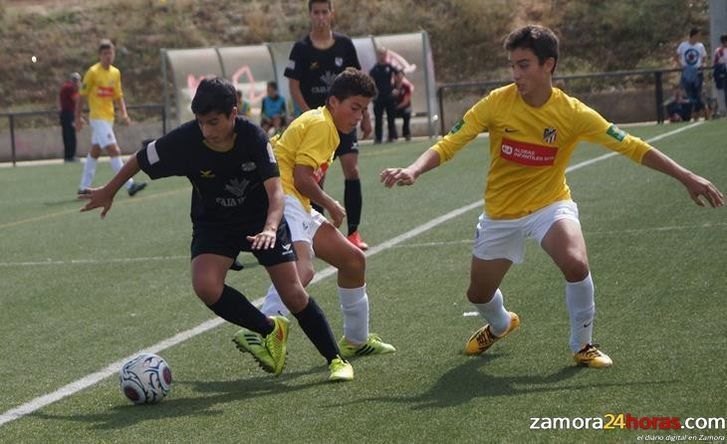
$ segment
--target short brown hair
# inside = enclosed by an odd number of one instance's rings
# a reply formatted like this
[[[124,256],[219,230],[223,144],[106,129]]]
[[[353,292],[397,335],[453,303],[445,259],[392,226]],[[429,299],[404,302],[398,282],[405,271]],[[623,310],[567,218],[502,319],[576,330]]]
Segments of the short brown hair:
[[[100,52],[107,49],[111,49],[115,48],[113,42],[109,39],[105,38],[100,41],[98,49],[99,53]]]
[[[333,96],[342,101],[353,96],[361,96],[369,98],[377,97],[378,92],[375,83],[369,75],[359,70],[352,67],[348,67],[344,71],[337,75],[333,82],[329,93],[329,97]]]
[[[542,66],[546,59],[551,57],[555,59],[554,72],[559,56],[559,39],[552,30],[546,27],[537,25],[527,25],[511,32],[506,38],[504,42],[504,48],[508,51],[512,51],[515,49],[530,49],[537,57]]]
[[[333,5],[332,0],[309,0],[308,2],[308,6],[309,12],[313,10],[312,9],[313,4],[318,3],[325,3],[329,6],[329,10],[333,10]]]

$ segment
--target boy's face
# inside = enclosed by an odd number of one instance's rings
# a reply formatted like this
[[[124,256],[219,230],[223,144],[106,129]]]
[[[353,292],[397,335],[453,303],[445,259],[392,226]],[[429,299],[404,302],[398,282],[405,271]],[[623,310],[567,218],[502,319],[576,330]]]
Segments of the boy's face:
[[[516,83],[518,91],[523,97],[527,97],[539,92],[551,85],[552,72],[555,62],[554,58],[549,58],[541,65],[535,53],[530,48],[517,48],[509,53],[508,57],[510,61],[513,81]]]
[[[345,134],[351,133],[357,126],[363,117],[364,111],[368,108],[371,98],[360,96],[352,96],[340,101],[333,95],[329,100],[329,109],[333,118],[336,128],[341,132]]]
[[[105,65],[109,65],[113,63],[115,57],[115,53],[114,48],[109,48],[99,51],[99,58],[102,64]]]
[[[267,94],[268,96],[273,97],[277,96],[277,90],[271,86],[267,86]]]
[[[235,119],[237,112],[237,107],[234,107],[229,116],[223,113],[211,112],[207,114],[203,114],[196,115],[197,122],[203,134],[204,139],[213,145],[218,146],[224,145],[232,135],[234,129]]]
[[[384,64],[386,63],[387,51],[385,50],[381,51],[377,51],[376,55],[377,57],[377,62],[380,64]]]
[[[327,2],[316,2],[311,5],[311,8],[309,14],[312,28],[315,30],[328,30],[330,29],[333,16],[333,12]]]

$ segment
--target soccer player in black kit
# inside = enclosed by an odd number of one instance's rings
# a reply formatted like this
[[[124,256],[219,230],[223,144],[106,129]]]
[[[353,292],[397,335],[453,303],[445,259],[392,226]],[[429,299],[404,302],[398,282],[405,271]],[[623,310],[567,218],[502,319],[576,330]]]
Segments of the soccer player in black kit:
[[[264,132],[244,117],[237,117],[235,87],[225,79],[212,78],[201,81],[191,104],[196,119],[186,123],[157,140],[150,141],[129,160],[114,178],[102,188],[93,189],[82,198],[90,200],[81,211],[102,208],[102,218],[109,211],[116,193],[127,180],[142,170],[153,179],[172,176],[186,176],[193,185],[191,215],[193,230],[191,247],[193,288],[198,297],[214,312],[227,321],[259,334],[236,334],[233,340],[241,351],[249,352],[265,371],[279,375],[285,366],[288,322],[284,317],[267,317],[249,302],[243,294],[225,284],[226,272],[239,251],[250,251],[265,268],[284,302],[298,320],[301,328],[329,363],[330,380],[353,380],[353,368],[339,356],[339,350],[325,316],[314,300],[309,297],[298,278],[289,230],[283,217],[283,191],[275,158]]]
[[[331,23],[334,15],[332,0],[308,0],[308,6],[312,29],[308,35],[294,44],[289,57],[289,63],[283,74],[289,78],[289,87],[291,94],[301,113],[325,105],[330,87],[337,74],[341,73],[347,67],[361,68],[353,42],[348,36],[331,31]],[[361,219],[362,205],[362,195],[358,164],[358,146],[355,129],[351,134],[340,134],[340,144],[334,155],[339,158],[345,179],[344,198],[348,229],[348,240],[362,250],[368,250],[368,245],[362,241],[358,228]],[[367,112],[361,124],[364,139],[371,133],[371,122]],[[323,209],[315,205],[318,211],[323,213]]]

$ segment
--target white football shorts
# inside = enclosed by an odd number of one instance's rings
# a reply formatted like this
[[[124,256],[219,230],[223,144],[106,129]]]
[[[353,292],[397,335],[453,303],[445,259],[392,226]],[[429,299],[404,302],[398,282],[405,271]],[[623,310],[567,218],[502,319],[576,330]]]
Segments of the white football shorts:
[[[308,243],[312,246],[315,234],[320,226],[327,221],[323,215],[313,208],[309,214],[305,209],[301,203],[296,197],[289,195],[285,195],[284,206],[284,216],[291,232],[291,240],[294,242],[299,241],[303,241]]]
[[[540,244],[551,226],[557,221],[563,219],[572,220],[580,224],[577,204],[571,200],[559,201],[518,219],[490,219],[484,214],[480,215],[476,229],[472,255],[481,260],[507,259],[518,264],[523,262],[524,256],[525,238],[532,237]]]
[[[92,145],[96,145],[102,148],[105,148],[111,145],[116,145],[117,141],[113,129],[113,124],[108,121],[100,119],[90,119],[89,124],[92,130]]]

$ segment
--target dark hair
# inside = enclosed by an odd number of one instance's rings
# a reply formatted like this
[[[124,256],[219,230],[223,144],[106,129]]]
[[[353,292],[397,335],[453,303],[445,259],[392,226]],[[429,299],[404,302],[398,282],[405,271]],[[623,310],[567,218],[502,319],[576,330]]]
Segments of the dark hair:
[[[276,90],[276,91],[278,90],[278,86],[276,81],[269,81],[268,83],[267,81],[267,86],[272,88]]]
[[[361,96],[369,98],[375,97],[378,93],[375,83],[369,75],[352,67],[348,67],[344,71],[337,75],[333,82],[329,92],[329,97],[336,97],[340,102],[352,96]]]
[[[235,87],[228,80],[218,77],[204,78],[198,86],[191,105],[192,110],[195,115],[205,115],[214,112],[226,115],[229,115],[237,104],[236,91]]]
[[[313,4],[318,3],[325,3],[329,6],[329,10],[333,10],[333,5],[332,0],[309,0],[308,3],[308,9],[311,13]]]
[[[554,58],[555,62],[553,69],[551,73],[555,70],[559,56],[559,39],[550,28],[537,25],[527,25],[511,32],[506,38],[504,42],[504,48],[508,51],[512,51],[515,49],[530,49],[537,57],[542,66],[547,58]]]
[[[723,43],[727,43],[727,34],[722,34],[720,37],[720,42]]]
[[[689,33],[689,37],[693,37],[695,35],[700,33],[700,32],[699,28],[695,27],[691,28]]]
[[[113,49],[114,45],[110,39],[102,39],[99,44],[98,52],[100,52],[107,49]]]

